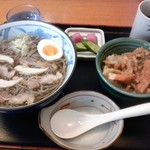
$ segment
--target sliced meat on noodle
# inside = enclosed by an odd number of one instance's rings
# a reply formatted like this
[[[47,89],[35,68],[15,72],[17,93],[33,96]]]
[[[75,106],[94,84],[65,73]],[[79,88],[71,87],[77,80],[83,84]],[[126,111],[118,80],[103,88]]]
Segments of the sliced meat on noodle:
[[[29,89],[33,89],[32,90],[37,88],[41,86],[40,85],[38,81],[38,79],[31,79],[29,80],[24,82],[24,86],[25,84]]]
[[[15,79],[11,80],[6,80],[0,79],[0,88],[4,88],[11,87],[20,82],[24,79],[20,77],[20,78]]]
[[[15,70],[13,70],[9,71],[9,68],[4,65],[0,65],[0,75],[2,78],[6,78],[5,77],[9,79],[11,79],[15,74]]]
[[[24,93],[20,94],[16,95],[18,96],[13,96],[13,97],[9,99],[8,103],[11,104],[15,105],[19,105],[24,103],[31,104],[34,102],[35,98],[33,94],[27,93]]]
[[[59,72],[57,72],[56,75],[51,74],[47,74],[41,77],[41,79],[39,81],[40,84],[50,84],[62,78],[62,74]]]
[[[41,74],[45,72],[50,68],[46,67],[48,68],[33,68],[27,67],[20,65],[16,66],[15,68],[13,68],[21,74],[26,75],[32,75]]]
[[[37,88],[41,86],[40,85],[50,84],[54,82],[56,82],[61,79],[63,75],[59,72],[57,72],[55,76],[55,74],[48,74],[41,76],[41,78],[34,79],[30,79],[30,80],[24,82],[23,84],[26,85],[29,89],[33,89],[32,90]]]
[[[38,68],[45,68],[49,66],[49,62],[45,61],[41,61],[39,60],[38,62],[36,58],[24,57],[20,58],[19,61],[20,65],[26,66],[30,66]]]
[[[11,64],[15,63],[14,62],[14,59],[9,56],[1,54],[0,55],[0,62],[7,62]]]
[[[11,97],[13,96],[6,91],[7,90],[0,90],[0,104],[2,104],[6,101]]]

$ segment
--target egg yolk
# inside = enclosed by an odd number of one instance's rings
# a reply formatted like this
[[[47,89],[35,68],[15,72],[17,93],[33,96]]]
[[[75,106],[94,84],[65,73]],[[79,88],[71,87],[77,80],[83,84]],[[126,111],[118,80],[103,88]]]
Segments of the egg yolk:
[[[43,53],[48,56],[52,56],[57,54],[58,52],[57,48],[51,45],[47,45],[43,47]]]

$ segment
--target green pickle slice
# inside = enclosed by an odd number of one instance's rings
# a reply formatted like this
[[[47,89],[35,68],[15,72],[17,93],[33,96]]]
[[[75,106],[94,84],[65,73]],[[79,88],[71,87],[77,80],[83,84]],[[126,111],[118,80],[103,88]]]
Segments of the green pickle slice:
[[[82,42],[78,42],[80,43],[76,43],[75,46],[76,50],[79,51],[87,51],[88,49],[84,46]]]
[[[89,50],[95,53],[97,53],[99,50],[100,48],[101,47],[91,41],[84,39],[83,41],[82,39],[82,44]]]

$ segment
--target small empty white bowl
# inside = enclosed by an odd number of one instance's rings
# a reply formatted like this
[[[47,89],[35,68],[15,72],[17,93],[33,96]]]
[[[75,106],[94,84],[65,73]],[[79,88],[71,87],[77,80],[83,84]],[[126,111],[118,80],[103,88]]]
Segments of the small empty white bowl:
[[[93,129],[77,137],[70,139],[63,139],[56,136],[51,129],[50,122],[51,118],[55,112],[59,111],[58,110],[67,108],[72,109],[88,114],[99,114],[111,112],[118,110],[119,110],[119,108],[112,100],[105,96],[97,92],[91,91],[78,91],[69,94],[63,97],[53,105],[42,109],[39,114],[39,125],[43,132],[53,141],[60,146],[66,149],[71,149],[90,150],[94,150],[103,149],[108,147],[113,144],[116,140],[121,134],[123,130],[124,122],[123,120],[116,121],[104,124]]]

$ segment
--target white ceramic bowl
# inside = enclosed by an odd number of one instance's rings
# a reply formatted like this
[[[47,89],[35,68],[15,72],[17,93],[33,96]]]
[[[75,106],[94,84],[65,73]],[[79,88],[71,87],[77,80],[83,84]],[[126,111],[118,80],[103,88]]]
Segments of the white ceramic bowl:
[[[53,105],[42,109],[39,114],[39,125],[40,127],[47,136],[57,144],[66,149],[70,149],[91,150],[95,150],[102,149],[108,147],[114,143],[116,139],[120,136],[123,130],[124,122],[125,121],[121,120],[104,124],[93,129],[75,138],[69,139],[62,139],[56,136],[51,129],[50,122],[51,118],[55,112],[59,111],[58,110],[67,108],[72,109],[88,114],[100,114],[110,112],[117,110],[119,110],[119,108],[112,100],[105,96],[99,93],[92,91],[78,91],[69,94],[63,97],[57,102]]]
[[[68,82],[72,75],[76,65],[76,52],[72,43],[68,35],[57,27],[53,25],[48,24],[43,22],[37,21],[31,21],[28,20],[24,21],[17,21],[8,23],[1,25],[0,26],[0,41],[6,39],[11,39],[15,37],[20,35],[25,34],[42,38],[46,38],[51,39],[59,44],[63,50],[64,53],[67,59],[67,71],[66,76],[63,82],[62,83],[53,93],[49,94],[49,96],[43,99],[30,105],[17,107],[11,108],[0,107],[0,111],[5,111],[5,112],[24,109],[33,109],[33,107],[40,107],[40,108],[48,104],[56,99],[56,98],[61,92],[66,85],[67,81]]]

